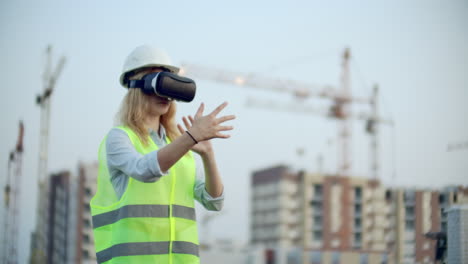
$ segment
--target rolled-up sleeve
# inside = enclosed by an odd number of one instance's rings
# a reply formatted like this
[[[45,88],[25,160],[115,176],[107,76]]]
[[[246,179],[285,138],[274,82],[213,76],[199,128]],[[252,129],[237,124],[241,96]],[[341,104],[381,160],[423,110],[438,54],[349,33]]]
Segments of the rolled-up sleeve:
[[[107,162],[110,170],[117,169],[121,171],[125,174],[137,180],[144,182],[155,182],[164,175],[168,175],[168,172],[162,172],[157,159],[157,150],[144,155],[138,152],[133,146],[127,134],[123,131],[117,128],[113,128],[109,133],[106,140]]]
[[[204,176],[204,172],[202,168],[203,168],[198,162],[197,164],[197,174],[194,189],[194,197],[199,203],[203,205],[204,208],[210,211],[221,211],[223,207],[224,201],[224,189],[222,194],[218,197],[214,198],[206,191],[205,185],[205,181],[203,180]]]

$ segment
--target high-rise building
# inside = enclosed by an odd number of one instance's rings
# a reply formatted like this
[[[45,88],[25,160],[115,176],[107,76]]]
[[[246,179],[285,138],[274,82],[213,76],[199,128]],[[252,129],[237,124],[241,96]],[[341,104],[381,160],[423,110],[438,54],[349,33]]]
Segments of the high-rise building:
[[[388,263],[389,259],[385,238],[385,233],[390,223],[386,216],[388,209],[385,205],[385,190],[377,180],[353,177],[345,177],[307,173],[303,173],[301,185],[302,193],[302,208],[304,215],[301,233],[303,235],[302,246],[307,253],[302,257],[307,264],[307,259],[312,263]]]
[[[286,257],[290,263],[388,263],[388,257],[384,233],[389,224],[386,218],[387,211],[385,205],[385,191],[378,181],[365,179],[321,175],[302,172],[294,172],[284,165],[254,172],[252,179],[251,198],[251,237],[250,241],[253,246],[262,246],[268,248],[291,248],[290,254]]]
[[[447,235],[448,241],[448,251],[447,257],[448,263],[468,263],[468,203],[463,205],[453,206],[447,210],[448,222],[448,231]]]
[[[79,174],[78,179],[79,182],[77,196],[77,214],[76,221],[77,219],[76,255],[77,264],[79,263],[88,264],[96,264],[96,259],[93,234],[92,229],[92,221],[90,209],[90,202],[96,191],[96,184],[98,169],[98,163],[92,163],[88,164],[79,164]]]
[[[391,227],[389,231],[388,248],[395,263],[434,263],[435,253],[435,241],[425,236],[425,234],[439,232],[441,227],[440,226],[439,196],[437,191],[429,190],[403,189],[400,188],[396,189],[388,189],[386,196],[387,204],[390,209],[390,213],[388,217],[391,222]]]
[[[92,233],[91,218],[89,203],[96,189],[97,163],[91,163],[87,164],[81,163],[78,166],[78,176],[74,178],[70,188],[71,189],[72,197],[69,208],[72,216],[69,222],[70,229],[69,238],[75,242],[68,247],[69,256],[68,263],[81,264],[96,263],[96,258],[94,248],[94,242]]]
[[[48,243],[47,248],[48,263],[67,263],[67,243],[74,243],[68,239],[68,231],[69,227],[68,222],[70,212],[69,211],[69,194],[70,180],[71,176],[69,171],[65,171],[50,175],[49,194],[48,230],[47,239]]]
[[[290,247],[300,244],[301,239],[300,230],[301,232],[300,197],[299,188],[300,178],[297,173],[292,173],[286,166],[280,166],[269,169],[256,172],[252,178],[251,199],[251,223],[250,227],[251,239],[251,244],[256,245],[263,245],[269,247]]]
[[[34,239],[36,232],[32,233],[31,248],[31,263],[43,263],[37,255],[37,248],[44,248],[45,255],[42,259],[49,264],[62,263],[73,264],[95,264],[96,260],[92,230],[89,203],[96,189],[96,182],[98,166],[96,162],[89,164],[79,164],[78,169],[78,176],[73,176],[69,171],[65,171],[53,174],[49,178],[49,194],[45,202],[49,205],[47,212],[42,212],[43,218],[48,220],[46,227],[46,240]],[[40,241],[48,241],[45,245],[36,245]]]
[[[354,177],[342,177],[293,171],[286,166],[276,166],[253,173],[251,182],[250,235],[250,242],[252,246],[274,249],[291,249],[287,258],[289,263],[403,263],[435,263],[437,241],[426,234],[446,234],[448,226],[446,209],[455,204],[468,204],[468,187],[448,187],[437,190],[406,188],[386,188],[377,180]],[[279,258],[272,250],[270,258]]]

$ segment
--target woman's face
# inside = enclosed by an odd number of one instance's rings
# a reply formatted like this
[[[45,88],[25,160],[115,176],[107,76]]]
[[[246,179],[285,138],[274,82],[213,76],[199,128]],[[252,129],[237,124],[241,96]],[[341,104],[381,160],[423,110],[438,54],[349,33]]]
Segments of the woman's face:
[[[155,94],[147,95],[149,94],[144,94],[144,95],[148,100],[149,104],[149,108],[148,110],[150,115],[155,116],[153,115],[158,115],[160,116],[166,114],[169,109],[170,105],[173,101],[163,97],[161,97]],[[145,69],[137,73],[136,75],[140,76],[140,78],[145,75],[150,73],[161,72],[163,71],[163,69],[154,67],[156,68],[151,68]]]

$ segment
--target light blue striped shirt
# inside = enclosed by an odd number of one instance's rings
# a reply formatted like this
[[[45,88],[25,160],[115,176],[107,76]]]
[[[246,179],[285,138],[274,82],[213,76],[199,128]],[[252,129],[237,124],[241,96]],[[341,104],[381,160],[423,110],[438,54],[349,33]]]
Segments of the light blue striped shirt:
[[[111,178],[111,182],[119,198],[123,195],[129,179],[129,175],[135,179],[142,182],[155,182],[169,173],[167,172],[162,172],[157,159],[157,150],[144,155],[136,151],[131,142],[127,134],[122,129],[114,128],[107,134],[106,147],[108,168]],[[206,191],[204,179],[205,175],[202,164],[196,158],[196,180],[194,188],[194,198],[208,210],[213,211],[219,211],[222,209],[224,200],[224,192],[221,196],[214,198]],[[160,125],[160,135],[154,131],[150,131],[150,136],[159,149],[166,145],[166,136],[165,129]]]

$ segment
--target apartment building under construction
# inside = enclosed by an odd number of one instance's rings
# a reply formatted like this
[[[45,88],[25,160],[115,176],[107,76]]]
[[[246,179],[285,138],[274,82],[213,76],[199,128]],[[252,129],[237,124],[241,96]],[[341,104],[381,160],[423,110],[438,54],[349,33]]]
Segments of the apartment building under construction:
[[[31,255],[30,262],[33,263],[87,264],[96,263],[96,257],[94,249],[94,243],[90,210],[89,203],[96,188],[96,180],[98,168],[97,163],[91,163],[89,164],[79,164],[78,169],[78,173],[74,174],[69,171],[64,171],[50,175],[47,179],[49,188],[49,193],[46,200],[48,211],[43,213],[47,223],[46,242],[38,246],[39,240],[32,240],[31,247],[31,252],[38,248],[44,248],[45,255],[42,261],[38,261],[37,256]]]
[[[250,241],[252,245],[268,248],[291,248],[290,252],[286,257],[288,263],[403,263],[434,263],[436,246],[436,240],[429,238],[424,234],[447,231],[447,222],[446,209],[455,204],[468,202],[468,188],[456,187],[449,187],[439,190],[423,190],[406,188],[386,188],[377,180],[353,177],[342,177],[301,172],[294,172],[284,165],[253,172],[251,186],[251,208]]]

